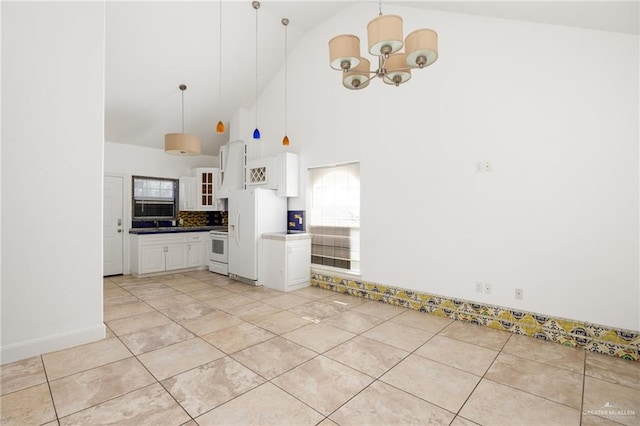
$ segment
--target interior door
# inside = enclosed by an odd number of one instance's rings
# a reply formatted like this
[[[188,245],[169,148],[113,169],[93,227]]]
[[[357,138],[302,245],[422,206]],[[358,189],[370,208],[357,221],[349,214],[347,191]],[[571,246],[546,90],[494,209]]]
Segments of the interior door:
[[[104,181],[103,244],[103,276],[117,275],[123,273],[123,231],[124,227],[123,218],[123,177],[111,176],[105,176]]]

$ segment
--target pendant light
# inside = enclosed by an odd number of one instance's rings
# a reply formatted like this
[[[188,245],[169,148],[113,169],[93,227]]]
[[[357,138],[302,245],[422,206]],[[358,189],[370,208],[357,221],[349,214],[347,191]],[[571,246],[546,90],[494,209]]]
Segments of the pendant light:
[[[287,31],[287,27],[289,23],[289,18],[283,18],[281,22],[284,27],[285,31],[285,41],[284,45],[285,51],[284,76],[284,111],[285,131],[285,135],[282,141],[282,146],[289,146],[290,141],[287,134],[288,108],[288,70]]]
[[[188,87],[182,83],[179,88],[182,92],[182,133],[171,133],[165,134],[165,153],[173,155],[178,155],[193,156],[200,155],[201,151],[201,141],[197,136],[184,133],[184,92]]]
[[[255,100],[256,98],[255,107],[255,115],[256,127],[253,133],[253,139],[258,140],[262,137],[258,128],[258,65],[258,10],[260,7],[260,1],[253,1],[252,6],[256,12],[255,31],[256,43],[256,47],[255,56],[256,54],[255,63],[256,74],[255,77]]]
[[[220,0],[219,5],[219,114],[222,110],[223,105],[222,100],[222,0]],[[218,121],[216,128],[216,132],[219,134],[223,134],[225,131],[225,127],[222,121]]]

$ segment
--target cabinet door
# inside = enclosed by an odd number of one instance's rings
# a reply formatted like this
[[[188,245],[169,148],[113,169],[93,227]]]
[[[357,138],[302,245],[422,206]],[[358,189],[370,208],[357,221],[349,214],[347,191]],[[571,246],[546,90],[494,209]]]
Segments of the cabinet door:
[[[142,245],[140,248],[140,269],[139,274],[161,272],[165,270],[165,245]]]
[[[278,180],[277,190],[278,196],[285,197],[299,197],[299,161],[298,154],[290,153],[282,153],[277,156]]]
[[[196,198],[197,210],[202,211],[210,211],[221,210],[221,202],[215,198],[215,193],[219,184],[220,172],[218,168],[200,168],[196,170],[196,185],[197,193]]]
[[[187,266],[187,245],[183,243],[177,244],[166,244],[165,263],[165,270],[172,270],[186,268]]]
[[[195,242],[187,244],[187,255],[188,267],[199,267],[204,265],[203,260],[204,262],[204,243],[200,242]]]
[[[303,284],[308,284],[310,279],[310,258],[311,256],[310,243],[307,239],[300,241],[292,241],[287,243],[287,287],[291,287]]]
[[[180,210],[192,211],[196,209],[196,177],[181,177],[179,183],[180,183],[179,190],[179,204]]]

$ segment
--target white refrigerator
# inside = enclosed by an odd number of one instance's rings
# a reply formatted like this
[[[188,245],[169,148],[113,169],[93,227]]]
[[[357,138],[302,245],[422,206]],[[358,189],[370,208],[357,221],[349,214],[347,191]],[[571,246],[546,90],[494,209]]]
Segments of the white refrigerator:
[[[275,190],[252,188],[251,189],[235,190],[230,192],[228,200],[228,262],[229,276],[244,282],[256,285],[258,280],[259,246],[261,234],[269,232],[287,232],[287,198],[278,196]]]

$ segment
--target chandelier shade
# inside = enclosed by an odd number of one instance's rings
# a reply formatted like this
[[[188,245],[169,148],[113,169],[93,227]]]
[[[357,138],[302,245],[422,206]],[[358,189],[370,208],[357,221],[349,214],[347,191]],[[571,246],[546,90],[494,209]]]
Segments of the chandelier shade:
[[[358,89],[366,87],[369,83],[371,77],[370,68],[370,61],[364,58],[360,58],[360,62],[357,66],[350,69],[350,70],[343,73],[343,85],[350,89]]]
[[[170,133],[164,135],[165,147],[165,153],[173,155],[196,156],[201,154],[201,141],[197,136],[189,134],[179,133]]]
[[[368,40],[368,50],[371,55],[387,55],[399,51],[403,46],[403,28],[402,30],[403,21],[401,17],[397,15],[381,15],[370,21],[367,26]]]
[[[437,39],[438,37],[435,31],[428,29],[419,29],[409,34],[406,39],[405,51],[406,53],[406,65],[412,68],[423,68],[430,65],[436,61],[438,57]]]
[[[398,85],[407,82],[411,77],[411,70],[406,67],[405,53],[396,53],[391,55],[390,55],[385,65],[386,67],[386,77],[382,80],[387,84]]]
[[[360,62],[360,40],[357,36],[349,34],[343,34],[332,38],[329,42],[330,60],[330,66],[336,70],[347,70],[358,65]]]

